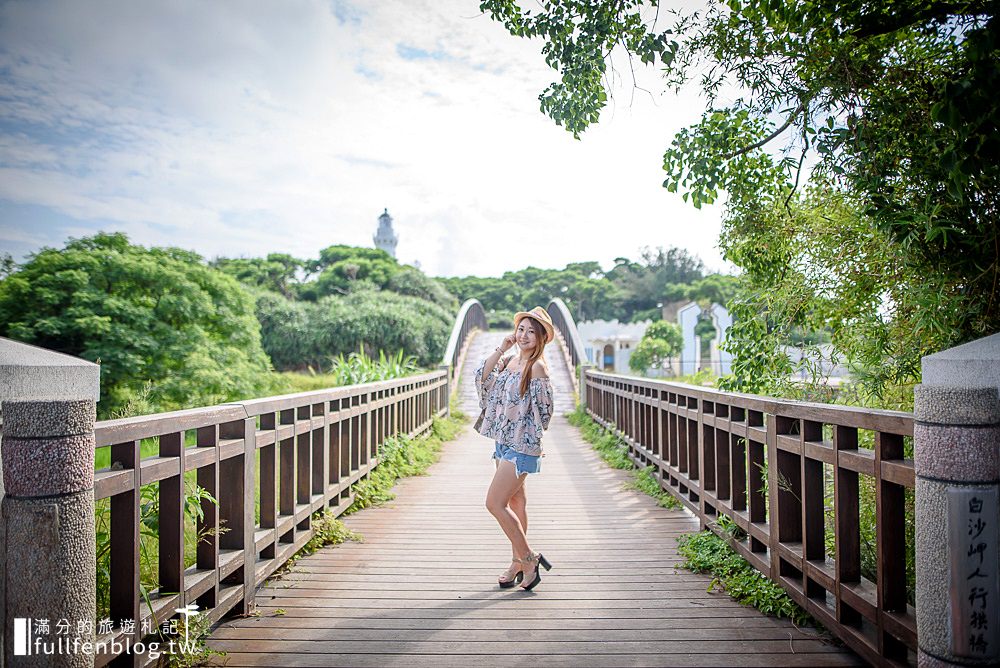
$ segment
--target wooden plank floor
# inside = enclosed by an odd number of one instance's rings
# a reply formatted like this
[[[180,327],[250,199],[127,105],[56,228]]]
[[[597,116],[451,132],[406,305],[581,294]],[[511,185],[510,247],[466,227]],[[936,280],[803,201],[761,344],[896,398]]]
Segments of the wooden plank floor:
[[[483,503],[492,472],[492,443],[467,428],[426,475],[400,481],[396,500],[384,507],[366,510],[345,518],[348,527],[365,535],[364,544],[347,543],[302,559],[291,573],[259,590],[257,600],[260,616],[228,621],[216,629],[209,646],[228,652],[227,666],[758,666],[839,666],[864,664],[854,653],[830,643],[814,630],[799,629],[732,602],[727,595],[707,592],[709,578],[677,568],[676,537],[699,528],[690,513],[659,508],[648,496],[623,488],[627,474],[607,468],[559,413],[546,434],[542,473],[528,479],[529,539],[554,565],[534,592],[498,589],[495,578],[509,564],[509,545]],[[481,335],[469,355],[476,360],[495,346],[499,336]],[[554,381],[569,383],[565,365],[550,357]],[[464,403],[474,401],[465,372],[460,389]],[[562,392],[558,403],[563,410],[572,403],[571,392]]]

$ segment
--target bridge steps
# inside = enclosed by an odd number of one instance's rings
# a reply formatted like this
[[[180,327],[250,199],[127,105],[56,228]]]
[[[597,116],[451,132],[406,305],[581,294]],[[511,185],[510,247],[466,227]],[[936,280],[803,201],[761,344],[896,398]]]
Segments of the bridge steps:
[[[558,409],[546,437],[542,474],[528,481],[530,540],[555,566],[535,591],[501,590],[495,584],[509,557],[509,546],[482,502],[492,474],[491,443],[468,428],[445,447],[441,460],[424,476],[399,481],[396,499],[385,507],[365,510],[345,518],[348,527],[365,535],[365,542],[344,544],[301,559],[292,573],[259,589],[256,602],[261,616],[226,621],[213,635],[209,646],[228,652],[227,666],[477,666],[838,666],[865,665],[855,654],[833,644],[814,629],[799,629],[732,602],[725,594],[707,592],[710,578],[674,568],[681,560],[675,550],[677,535],[698,530],[698,522],[687,512],[660,508],[648,496],[622,487],[629,475],[607,467],[562,415],[573,407],[569,372],[558,353],[548,359],[558,394]],[[459,384],[460,401],[470,417],[479,413],[470,377],[481,358],[497,345],[503,333],[488,333],[475,339]]]

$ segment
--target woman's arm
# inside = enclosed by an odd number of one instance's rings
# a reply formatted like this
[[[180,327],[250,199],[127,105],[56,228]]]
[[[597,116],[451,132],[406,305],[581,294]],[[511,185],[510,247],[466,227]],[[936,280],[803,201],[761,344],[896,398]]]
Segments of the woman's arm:
[[[495,369],[504,352],[513,346],[514,340],[513,335],[508,335],[503,341],[500,346],[485,358],[481,366],[476,370],[475,377],[475,383],[480,399],[480,408],[485,408],[487,403],[489,393],[492,388],[496,378]]]
[[[485,359],[484,364],[484,370],[491,370],[495,367],[500,360],[504,352],[499,348],[498,348],[493,352]],[[488,373],[488,371],[483,372]]]
[[[515,344],[515,338],[514,334],[508,334],[501,342],[499,346],[488,356],[484,362],[484,368],[489,369],[493,369],[501,359],[506,352]]]

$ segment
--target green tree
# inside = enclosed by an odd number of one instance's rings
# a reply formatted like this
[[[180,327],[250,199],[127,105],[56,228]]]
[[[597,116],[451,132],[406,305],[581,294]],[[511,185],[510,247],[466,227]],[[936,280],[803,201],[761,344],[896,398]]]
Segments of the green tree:
[[[1,280],[16,272],[17,268],[17,265],[12,256],[8,253],[3,253],[0,257],[0,280]]]
[[[536,305],[545,305],[553,297],[562,297],[577,321],[600,319],[631,321],[640,316],[658,315],[657,304],[663,301],[662,292],[671,281],[688,281],[702,278],[702,262],[684,250],[675,248],[650,250],[641,250],[645,264],[617,257],[615,267],[605,274],[596,261],[569,263],[563,270],[543,269],[533,267],[507,272],[501,278],[455,277],[437,279],[462,302],[469,298],[478,298],[486,310],[506,314]]]
[[[746,272],[739,301],[740,334],[759,341],[768,340],[778,306],[766,293],[769,283],[804,270],[794,261],[808,261],[823,249],[807,248],[804,256],[783,242],[799,213],[802,185],[855,213],[836,217],[849,229],[857,229],[854,220],[892,246],[890,254],[899,272],[886,284],[870,286],[869,274],[885,279],[879,267],[864,266],[858,276],[865,289],[842,296],[857,299],[845,311],[879,313],[886,300],[873,307],[866,295],[896,292],[900,277],[920,277],[907,285],[910,296],[890,307],[892,323],[882,328],[869,314],[870,334],[892,337],[844,351],[877,396],[888,383],[914,379],[914,353],[895,356],[909,342],[912,350],[926,352],[1000,330],[1000,228],[995,222],[1000,205],[1000,105],[1000,42],[997,3],[895,0],[878,4],[747,0],[712,1],[703,11],[677,14],[670,25],[657,27],[656,2],[547,0],[537,10],[523,11],[512,0],[487,0],[480,6],[518,37],[542,37],[546,60],[562,77],[540,95],[542,110],[578,137],[606,105],[606,58],[617,45],[643,62],[663,64],[669,86],[678,87],[697,76],[708,103],[701,122],[678,133],[664,155],[665,185],[698,207],[728,194],[721,244],[726,257]],[[777,373],[781,364],[765,369],[751,356],[734,366],[741,383]],[[834,273],[858,267],[856,261],[842,253]],[[805,299],[795,304],[810,312],[823,312]],[[879,346],[884,350],[880,360],[870,353]]]
[[[318,260],[309,262],[307,266],[311,273],[318,273],[331,266],[345,260],[367,260],[375,262],[386,262],[390,264],[397,264],[396,260],[386,251],[379,249],[341,245],[332,245],[321,250]]]
[[[660,369],[683,349],[683,336],[679,326],[673,323],[660,320],[650,324],[629,360],[629,368],[644,375],[651,368]]]
[[[326,267],[320,274],[315,282],[315,293],[317,297],[334,294],[346,294],[366,283],[379,288],[385,287],[391,278],[399,269],[399,265],[394,261],[381,258],[375,259],[370,259],[363,257],[353,257],[339,260]]]
[[[513,312],[518,309],[523,301],[520,287],[508,278],[498,278],[468,276],[464,277],[441,277],[436,279],[461,303],[471,298],[478,299],[486,311],[496,310]]]
[[[245,285],[271,290],[287,297],[294,297],[297,284],[297,273],[305,268],[306,262],[287,254],[271,253],[265,258],[218,258],[210,263],[211,265],[232,276]]]
[[[233,278],[207,266],[199,255],[176,248],[147,248],[130,244],[125,234],[101,234],[69,241],[63,249],[42,249],[0,284],[0,333],[11,338],[101,363],[101,400],[98,411],[103,417],[112,414],[150,382],[150,403],[159,410],[216,403],[256,393],[269,383],[270,362],[262,349],[251,297]]]
[[[620,294],[620,310],[625,315],[624,319],[633,321],[652,316],[659,317],[659,305],[664,302],[667,286],[678,283],[687,284],[702,278],[704,267],[702,261],[683,249],[672,247],[668,249],[658,248],[654,250],[647,248],[641,250],[641,262],[633,262],[625,258],[617,258],[615,267],[606,274],[607,278],[618,287]]]
[[[827,188],[811,187],[791,205],[791,214],[782,207],[783,233],[777,238],[762,228],[749,232],[742,243],[733,245],[733,252],[754,255],[742,280],[746,282],[729,307],[734,320],[725,346],[734,353],[733,376],[722,381],[722,386],[743,391],[795,394],[801,390],[788,383],[788,375],[804,370],[811,376],[818,371],[808,358],[801,368],[792,368],[783,346],[800,342],[807,350],[829,338],[842,361],[850,366],[860,385],[859,402],[908,409],[912,398],[909,389],[919,378],[921,357],[950,345],[956,335],[951,327],[927,326],[962,298],[963,287],[938,274],[929,274],[906,262],[906,250],[890,240],[863,215],[849,197]],[[788,269],[779,272],[768,269],[771,262]]]
[[[369,287],[343,295],[330,295],[313,302],[292,301],[270,292],[261,292],[257,301],[257,316],[260,322],[264,348],[273,360],[275,367],[282,370],[324,369],[339,355],[348,355],[362,348],[368,356],[377,358],[381,350],[392,356],[399,352],[415,358],[420,365],[429,366],[439,363],[450,334],[454,312],[421,298],[384,291]]]
[[[713,303],[725,306],[734,298],[737,292],[739,283],[737,277],[721,274],[712,274],[690,284],[687,293],[688,298],[701,304],[705,307],[710,307]]]
[[[417,297],[434,303],[452,312],[458,313],[458,301],[439,280],[426,276],[422,271],[408,265],[403,265],[387,281],[385,289],[398,294]]]

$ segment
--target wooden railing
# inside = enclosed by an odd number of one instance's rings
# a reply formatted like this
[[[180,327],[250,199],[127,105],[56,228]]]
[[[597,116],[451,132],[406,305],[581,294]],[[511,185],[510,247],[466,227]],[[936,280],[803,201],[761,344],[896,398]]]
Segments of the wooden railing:
[[[481,303],[475,299],[468,299],[462,306],[456,318],[442,361],[441,366],[449,369],[451,383],[453,387],[460,372],[461,362],[464,358],[465,352],[473,331],[479,329],[484,331],[488,330],[488,323],[484,309]]]
[[[381,444],[391,435],[424,433],[431,425],[433,417],[448,412],[448,373],[440,371],[395,380],[259,399],[217,406],[97,423],[95,431],[97,449],[110,448],[112,465],[95,475],[95,500],[110,498],[110,616],[115,630],[97,639],[108,647],[141,640],[144,628],[154,628],[177,614],[175,610],[194,603],[213,621],[230,611],[249,613],[256,588],[312,537],[311,515],[327,507],[338,516],[353,502],[352,485],[368,476],[378,463]],[[156,482],[159,505],[158,584],[147,605],[140,593],[140,489]],[[196,564],[185,567],[185,474],[189,472],[219,503],[201,502],[202,519],[197,522]],[[97,664],[139,665],[145,657],[111,653],[97,657]],[[143,457],[139,454],[144,443],[157,443],[157,453]]]
[[[561,348],[566,358],[567,365],[573,378],[574,386],[578,396],[582,396],[580,385],[580,379],[577,375],[577,371],[582,367],[589,366],[581,339],[573,317],[565,303],[559,298],[553,298],[548,305],[547,310],[552,320],[561,344]]]
[[[917,645],[915,610],[908,604],[906,535],[913,532],[906,513],[915,483],[913,460],[904,458],[904,444],[914,434],[912,414],[798,402],[730,393],[667,382],[625,377],[589,370],[584,374],[586,411],[601,424],[623,436],[635,462],[657,468],[662,487],[673,494],[707,526],[712,527],[758,570],[783,587],[800,606],[875,666],[914,663]],[[869,492],[873,499],[875,571],[873,581],[863,576],[861,514]],[[738,529],[737,535],[719,530],[718,519],[727,516]]]

